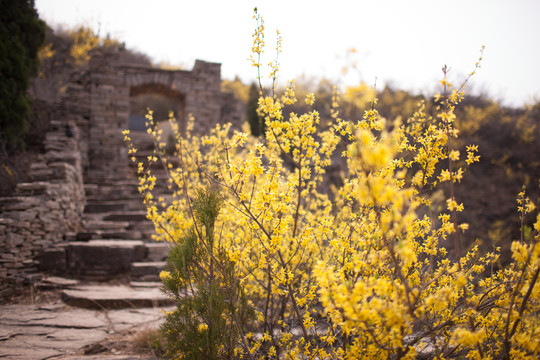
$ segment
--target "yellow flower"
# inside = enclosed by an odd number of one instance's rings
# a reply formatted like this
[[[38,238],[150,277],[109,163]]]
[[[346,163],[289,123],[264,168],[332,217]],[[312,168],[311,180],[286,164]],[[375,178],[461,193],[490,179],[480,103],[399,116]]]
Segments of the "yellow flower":
[[[458,207],[458,205],[455,199],[447,199],[447,208],[449,211],[453,211],[457,209]]]
[[[247,134],[242,132],[238,132],[240,133],[235,134],[232,140],[232,147],[235,147],[240,146],[240,147],[244,146],[247,140]]]
[[[476,344],[482,341],[485,337],[485,333],[480,330],[476,331],[472,331],[459,327],[454,330],[452,337],[454,341],[458,344],[465,346],[471,346]]]
[[[159,275],[160,279],[163,281],[171,279],[172,277],[169,271],[161,271]]]
[[[438,179],[440,182],[449,181],[450,179],[450,172],[447,170],[445,169],[441,171],[441,175],[438,178]]]
[[[305,102],[308,105],[313,105],[315,101],[315,97],[313,93],[309,93],[306,97]]]
[[[534,203],[531,202],[529,198],[527,198],[526,201],[525,209],[525,213],[529,213],[533,211],[534,211],[535,207]]]
[[[208,330],[208,325],[204,323],[200,324],[199,323],[198,330],[201,334],[202,333]]]

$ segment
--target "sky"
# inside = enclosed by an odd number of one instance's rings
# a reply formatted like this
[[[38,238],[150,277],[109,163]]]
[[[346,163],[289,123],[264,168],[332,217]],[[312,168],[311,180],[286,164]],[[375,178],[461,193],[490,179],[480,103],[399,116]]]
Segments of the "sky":
[[[252,10],[257,7],[265,22],[267,50],[262,60],[265,64],[275,59],[275,32],[278,28],[283,39],[279,55],[280,71],[278,75],[281,83],[303,77],[313,79],[327,78],[341,86],[356,85],[363,81],[381,88],[388,84],[395,88],[428,94],[436,93],[444,64],[451,68],[449,79],[458,86],[473,69],[480,55],[480,49],[485,46],[481,67],[470,81],[468,90],[474,94],[484,94],[509,106],[520,106],[540,100],[540,0],[534,0],[348,0],[135,0],[34,0],[40,17],[53,27],[72,28],[79,25],[90,26],[102,35],[109,34],[125,43],[128,48],[147,54],[155,62],[182,66],[189,70],[197,59],[222,63],[222,79],[233,79],[237,76],[246,83],[256,80],[257,73],[248,60],[250,54],[255,23]],[[349,71],[343,75],[342,68],[347,66]]]

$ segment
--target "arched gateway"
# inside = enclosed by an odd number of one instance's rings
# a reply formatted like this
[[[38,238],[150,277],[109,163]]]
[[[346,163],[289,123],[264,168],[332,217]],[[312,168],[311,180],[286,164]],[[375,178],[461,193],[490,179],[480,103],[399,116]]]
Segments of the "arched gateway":
[[[127,150],[121,132],[128,128],[129,106],[130,97],[148,93],[157,93],[177,100],[181,107],[177,113],[177,119],[182,125],[190,113],[196,118],[194,132],[201,132],[210,128],[219,123],[231,122],[235,128],[239,128],[243,119],[242,104],[231,94],[221,92],[220,64],[197,60],[191,71],[174,71],[119,63],[114,54],[97,52],[91,58],[88,70],[74,74],[67,88],[64,103],[66,112],[64,118],[74,122],[79,130],[79,142],[82,153],[82,164],[84,171],[84,183],[101,183],[124,179],[128,169]]]

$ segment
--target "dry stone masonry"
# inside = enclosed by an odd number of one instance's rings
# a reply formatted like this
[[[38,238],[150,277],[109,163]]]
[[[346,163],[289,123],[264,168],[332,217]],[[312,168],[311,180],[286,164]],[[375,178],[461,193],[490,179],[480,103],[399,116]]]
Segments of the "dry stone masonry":
[[[46,136],[45,146],[46,152],[40,155],[37,161],[30,166],[29,173],[33,181],[17,185],[16,195],[0,199],[0,276],[2,283],[1,294],[6,295],[12,286],[22,283],[28,277],[37,272],[35,260],[44,250],[63,242],[63,233],[82,231],[82,216],[85,200],[81,167],[81,157],[76,137],[67,137],[65,128],[61,122],[52,122],[52,130]]]
[[[152,224],[145,220],[145,211],[137,191],[137,180],[128,158],[127,147],[123,140],[122,131],[128,128],[130,97],[148,93],[157,93],[177,100],[181,104],[177,116],[182,128],[191,113],[195,118],[195,132],[202,132],[219,123],[231,122],[237,130],[244,121],[242,104],[230,94],[221,93],[220,64],[197,61],[191,71],[170,71],[121,63],[118,56],[109,50],[94,52],[87,69],[74,72],[52,117],[51,131],[46,135],[45,152],[29,169],[33,182],[19,184],[15,195],[0,199],[0,297],[8,296],[17,284],[32,281],[33,276],[39,277],[39,270],[45,268],[57,273],[65,272],[72,276],[94,274],[115,276],[130,271],[139,273],[140,277],[155,278],[155,267],[159,267],[166,247],[151,242]],[[105,261],[111,261],[117,268],[103,266]],[[93,258],[103,259],[101,264],[92,264]],[[127,255],[127,263],[119,260]],[[66,133],[66,125],[70,127],[71,133]],[[92,252],[100,256],[89,256]]]

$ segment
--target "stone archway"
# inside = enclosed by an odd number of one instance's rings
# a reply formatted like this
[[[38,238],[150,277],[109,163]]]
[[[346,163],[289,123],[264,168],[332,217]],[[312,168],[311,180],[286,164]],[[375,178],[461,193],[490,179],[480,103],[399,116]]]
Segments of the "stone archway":
[[[96,52],[91,58],[88,70],[72,75],[72,82],[68,87],[66,103],[66,117],[75,123],[80,131],[80,144],[85,183],[99,184],[112,182],[126,178],[128,169],[127,147],[123,140],[122,131],[128,129],[128,120],[130,109],[130,96],[145,93],[158,93],[178,100],[180,107],[176,118],[181,125],[191,113],[195,118],[194,133],[202,133],[219,123],[231,122],[238,130],[243,120],[242,105],[230,94],[221,92],[221,83],[220,64],[197,60],[191,71],[178,70],[174,71],[145,67],[127,65],[118,62],[118,58],[114,53]]]
[[[162,141],[166,143],[168,149],[173,149],[175,140],[171,125],[168,120],[171,110],[181,132],[184,133],[186,129],[186,118],[185,107],[186,95],[161,84],[151,83],[146,83],[140,85],[131,87],[129,92],[130,98],[129,120],[128,128],[131,134],[131,138],[136,148],[145,151],[153,149],[153,138],[147,132],[147,121],[146,117],[148,109],[153,110],[153,119],[157,128],[161,130],[162,134]]]
[[[168,119],[168,110],[172,110],[181,130],[185,131],[185,121],[186,117],[185,109],[186,95],[161,84],[149,83],[136,86],[130,88],[129,97],[130,95],[130,117],[135,114],[143,117],[146,113],[146,109],[148,108],[152,109],[157,116],[159,116],[153,119],[158,122]],[[161,107],[158,101],[147,100],[146,104],[144,98],[152,95],[156,95],[167,101],[161,101]],[[143,100],[136,102],[136,98],[143,97]],[[137,130],[130,125],[130,130]]]

